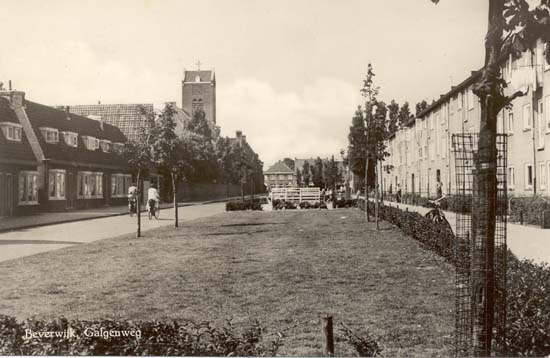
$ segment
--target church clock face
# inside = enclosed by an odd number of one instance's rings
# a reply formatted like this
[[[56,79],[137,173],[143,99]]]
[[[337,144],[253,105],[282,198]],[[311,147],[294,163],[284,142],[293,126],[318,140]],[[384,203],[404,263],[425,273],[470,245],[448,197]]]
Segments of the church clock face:
[[[202,91],[200,87],[196,86],[195,85],[192,89],[192,94],[202,94]]]

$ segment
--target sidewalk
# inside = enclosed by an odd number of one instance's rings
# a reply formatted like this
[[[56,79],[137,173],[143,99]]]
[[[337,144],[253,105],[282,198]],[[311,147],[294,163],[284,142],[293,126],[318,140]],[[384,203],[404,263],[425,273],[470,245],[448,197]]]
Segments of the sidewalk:
[[[41,213],[27,216],[9,217],[0,219],[0,233],[8,231],[31,228],[34,227],[49,225],[107,217],[123,215],[128,215],[128,205],[120,206],[100,207],[96,208],[61,212]],[[185,202],[178,203],[178,207],[181,207],[229,201],[238,198],[232,197],[230,198],[224,198],[205,201]],[[161,210],[174,208],[172,203],[160,203]],[[146,212],[144,204],[142,212]],[[262,195],[256,195],[259,197]]]
[[[509,249],[520,259],[528,259],[533,260],[538,263],[550,263],[550,230],[540,228],[533,226],[529,226],[507,223],[507,244]],[[384,201],[385,205],[390,205],[405,210],[417,212],[423,215],[431,209],[427,208],[388,201]],[[456,233],[456,215],[454,212],[444,211],[446,217]]]

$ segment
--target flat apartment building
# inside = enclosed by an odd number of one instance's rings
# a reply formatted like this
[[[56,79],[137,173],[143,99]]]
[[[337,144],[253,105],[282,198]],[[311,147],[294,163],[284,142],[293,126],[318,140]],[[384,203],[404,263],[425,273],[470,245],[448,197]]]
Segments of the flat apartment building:
[[[403,193],[415,193],[424,196],[435,196],[437,192],[437,183],[441,182],[443,195],[454,193],[456,189],[456,175],[454,155],[452,145],[452,135],[460,133],[478,133],[480,121],[480,105],[478,97],[473,93],[473,86],[480,77],[482,71],[475,71],[469,77],[446,93],[388,139],[388,150],[390,155],[383,164],[394,167],[389,173],[385,172],[383,176],[383,188],[385,192],[394,191],[399,186]],[[509,95],[521,89],[525,91],[528,87],[527,95],[516,98],[511,109],[503,109],[498,115],[497,132],[507,136],[508,154],[506,172],[509,195],[522,196],[537,194],[549,196],[550,160],[550,80],[550,67],[544,59],[542,42],[538,41],[532,52],[527,51],[518,58],[509,57],[501,63],[502,75],[507,84],[504,92]]]

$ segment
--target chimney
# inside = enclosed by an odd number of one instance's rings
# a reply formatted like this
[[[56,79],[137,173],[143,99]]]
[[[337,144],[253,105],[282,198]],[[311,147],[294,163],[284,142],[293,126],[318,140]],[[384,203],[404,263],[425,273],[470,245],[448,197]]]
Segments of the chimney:
[[[99,101],[98,99],[98,105],[102,104],[101,103],[100,99]]]
[[[242,139],[243,143],[246,143],[246,136],[244,135],[243,134]]]
[[[242,131],[238,130],[237,132],[236,130],[236,135],[237,143],[240,145],[238,146],[242,146]]]
[[[12,91],[12,82],[10,79],[8,83],[9,83],[9,91]]]
[[[69,106],[65,106],[65,110],[66,118],[67,120],[71,120],[70,115],[69,117],[70,112],[70,108]]]

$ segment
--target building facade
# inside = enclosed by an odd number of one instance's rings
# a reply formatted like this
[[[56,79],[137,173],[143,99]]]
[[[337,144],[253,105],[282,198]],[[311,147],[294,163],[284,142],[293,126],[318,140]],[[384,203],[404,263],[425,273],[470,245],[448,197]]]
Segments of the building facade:
[[[216,87],[215,70],[200,71],[202,70],[192,71],[184,70],[184,78],[182,82],[182,109],[187,113],[193,116],[197,110],[201,109],[205,113],[207,121],[211,124],[211,128],[214,130],[217,124],[216,119]]]
[[[480,106],[478,98],[473,92],[472,87],[480,77],[482,71],[475,71],[471,76],[442,96],[388,139],[388,150],[390,155],[383,164],[387,168],[383,175],[383,188],[385,192],[394,191],[399,186],[403,193],[413,193],[432,197],[437,195],[437,186],[442,185],[442,194],[454,193],[456,189],[456,174],[451,135],[461,133],[478,133],[480,122]],[[497,133],[507,135],[508,153],[506,173],[509,195],[521,196],[538,194],[549,195],[550,161],[550,82],[550,67],[543,58],[543,44],[539,40],[533,50],[523,53],[518,59],[511,56],[502,61],[501,67],[503,78],[507,84],[504,94],[509,95],[519,90],[528,93],[513,100],[511,108],[502,110],[498,115]]]
[[[282,161],[278,161],[278,162],[271,166],[268,170],[264,171],[264,181],[266,188],[270,189],[275,188],[297,187],[296,174],[294,170],[290,168]]]
[[[87,208],[126,204],[128,188],[132,180],[130,169],[123,156],[123,150],[126,138],[118,128],[100,121],[84,117],[26,100],[24,92],[16,91],[0,92],[0,125],[2,129],[0,144],[2,148],[0,152],[0,204],[2,216],[24,215],[42,211],[62,211],[80,208]]]

